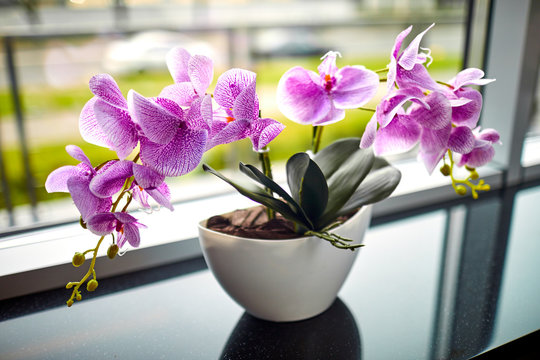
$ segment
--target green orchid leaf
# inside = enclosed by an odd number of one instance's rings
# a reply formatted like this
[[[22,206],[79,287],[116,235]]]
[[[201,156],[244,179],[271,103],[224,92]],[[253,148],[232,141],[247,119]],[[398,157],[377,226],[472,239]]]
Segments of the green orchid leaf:
[[[303,223],[309,224],[312,226],[308,215],[304,211],[298,202],[294,199],[280,186],[270,178],[260,171],[259,169],[252,165],[240,163],[239,166],[241,172],[248,176],[262,185],[268,188],[278,195],[281,196],[298,215],[298,216],[303,218]]]
[[[247,186],[241,185],[231,180],[209,166],[203,163],[202,167],[205,172],[208,172],[216,176],[229,184],[237,190],[241,194],[256,202],[257,202],[274,210],[282,215],[286,218],[309,229],[312,229],[312,225],[306,222],[303,216],[298,214],[292,210],[288,204],[270,195],[262,188],[255,186],[252,188],[248,188]]]
[[[348,158],[348,157],[358,149],[360,145],[360,138],[344,138],[336,141],[324,148],[315,155],[313,160],[315,161],[322,171],[327,180]]]
[[[268,188],[283,198],[287,202],[289,202],[293,205],[299,206],[296,202],[284,189],[271,179],[254,166],[252,165],[240,163],[239,166],[240,171],[259,183],[264,186]]]
[[[348,201],[339,212],[338,215],[344,215],[362,206],[374,203],[382,200],[390,196],[400,182],[401,176],[401,172],[392,166],[385,166],[377,169],[368,174],[364,180]]]
[[[297,153],[289,159],[286,166],[287,174],[287,179],[293,199],[298,203],[312,222],[315,223],[325,210],[328,202],[328,188],[325,177],[317,164],[305,153]]]
[[[339,211],[347,202],[370,171],[374,162],[374,156],[371,149],[361,149],[357,147],[333,174],[327,181],[329,190],[329,198],[326,210],[317,223],[316,228],[323,228],[335,220]]]

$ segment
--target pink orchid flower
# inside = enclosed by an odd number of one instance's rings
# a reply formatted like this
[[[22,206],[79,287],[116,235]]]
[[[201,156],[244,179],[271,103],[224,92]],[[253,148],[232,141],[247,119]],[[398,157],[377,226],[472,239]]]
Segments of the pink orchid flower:
[[[345,109],[351,109],[360,107],[368,102],[376,93],[379,82],[378,76],[375,72],[366,69],[362,66],[346,66],[340,69],[336,65],[336,59],[339,53],[331,51],[322,57],[322,62],[318,68],[319,74],[298,66],[287,71],[279,81],[277,92],[277,102],[280,110],[288,119],[301,124],[310,124],[318,126],[330,124],[342,120],[345,116]]]

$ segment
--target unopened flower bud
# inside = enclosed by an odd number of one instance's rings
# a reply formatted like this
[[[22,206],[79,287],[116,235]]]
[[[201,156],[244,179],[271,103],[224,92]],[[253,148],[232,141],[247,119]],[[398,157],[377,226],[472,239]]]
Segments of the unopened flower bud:
[[[448,164],[444,164],[440,169],[440,172],[445,176],[449,176],[450,174],[450,166]]]
[[[118,254],[119,248],[117,244],[111,244],[107,251],[107,255],[110,259],[114,259],[117,254]]]
[[[80,221],[79,221],[81,226],[83,229],[87,229],[86,223],[83,221],[82,216],[80,217]]]
[[[466,165],[465,167],[466,169],[467,170],[471,172],[475,171],[475,168],[474,167],[470,167]]]
[[[98,284],[97,280],[93,279],[87,283],[87,291],[91,292],[95,290],[98,286]]]
[[[477,171],[476,170],[472,170],[470,173],[470,179],[475,180],[479,178],[479,175]]]
[[[80,301],[82,298],[82,296],[79,292],[76,296],[76,300]]]
[[[71,299],[66,302],[66,303],[68,307],[71,307],[73,305],[74,301]]]
[[[461,195],[463,195],[461,196],[466,195],[467,190],[466,190],[465,186],[461,185],[458,185],[455,190],[457,194]]]
[[[85,257],[82,253],[78,252],[76,252],[73,257],[72,260],[72,262],[73,266],[78,267],[82,265],[85,261]]]

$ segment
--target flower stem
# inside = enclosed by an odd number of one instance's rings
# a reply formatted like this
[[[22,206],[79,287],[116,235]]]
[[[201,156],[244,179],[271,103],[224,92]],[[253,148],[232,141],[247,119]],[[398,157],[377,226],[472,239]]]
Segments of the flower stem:
[[[271,163],[269,155],[269,148],[265,146],[262,150],[258,151],[259,160],[260,160],[264,175],[273,180],[273,177],[271,167]],[[266,208],[267,215],[269,220],[275,219],[275,211],[267,206]],[[273,193],[271,189],[267,187],[265,191],[273,197]]]
[[[459,195],[466,195],[466,186],[470,188],[473,199],[477,199],[479,195],[478,196],[478,191],[486,191],[490,190],[490,185],[485,183],[484,179],[480,179],[476,184],[471,181],[478,179],[478,174],[475,169],[469,169],[470,175],[465,179],[456,179],[453,172],[455,163],[452,156],[452,151],[448,148],[448,156],[450,164],[449,175],[451,178],[453,190]]]
[[[91,249],[86,250],[83,254],[84,255],[91,252],[93,253],[92,259],[89,268],[87,272],[81,280],[77,282],[69,282],[66,286],[67,289],[74,287],[71,296],[67,302],[68,307],[72,306],[75,300],[81,300],[82,296],[80,290],[79,291],[80,286],[84,284],[88,278],[92,275],[94,280],[96,280],[96,273],[94,268],[95,266],[98,251],[105,237],[106,236],[102,236],[98,241],[96,247]],[[132,199],[132,196],[128,189],[129,189],[133,180],[133,177],[126,179],[126,180],[122,189],[116,200],[114,202],[111,207],[110,212],[115,212],[122,199],[127,192],[128,198],[125,205],[121,211],[126,212],[129,205]],[[137,162],[139,158],[140,152],[134,158],[133,162]],[[113,243],[114,241],[114,235],[113,237]],[[92,292],[92,289],[88,290]]]
[[[323,126],[315,126],[313,127],[312,144],[312,150],[313,154],[315,154],[319,151],[320,147],[321,140],[323,128]]]
[[[372,113],[376,112],[376,109],[367,108],[363,107],[358,107],[357,109],[365,111],[374,112]]]
[[[453,86],[445,82],[437,80],[436,83],[446,86],[450,88],[453,88]]]
[[[386,72],[388,71],[388,67],[386,67],[381,69],[375,70],[373,71],[376,73],[381,73]]]
[[[67,290],[74,286],[71,296],[67,302],[67,306],[70,307],[74,303],[74,299],[81,300],[82,297],[79,290],[80,287],[92,274],[94,279],[96,278],[96,274],[94,268],[97,256],[98,251],[105,237],[106,236],[102,236],[98,241],[96,247],[85,252],[85,253],[89,252],[93,252],[92,259],[88,270],[84,276],[80,281],[76,282],[69,282],[66,286]]]

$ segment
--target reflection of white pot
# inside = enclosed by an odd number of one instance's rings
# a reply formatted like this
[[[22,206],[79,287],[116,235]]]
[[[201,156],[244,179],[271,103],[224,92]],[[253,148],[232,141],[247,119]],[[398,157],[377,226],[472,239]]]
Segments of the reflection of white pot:
[[[206,220],[199,223],[199,237],[205,260],[218,281],[227,293],[248,312],[259,318],[272,321],[294,321],[306,319],[320,314],[333,303],[350,270],[359,250],[351,251],[336,248],[326,241],[313,236],[282,240],[266,240],[242,238],[206,229]],[[371,217],[371,205],[363,208],[347,221],[332,231],[357,243],[361,243]]]

